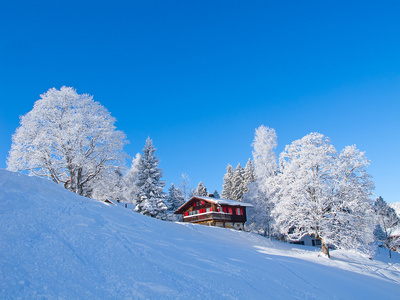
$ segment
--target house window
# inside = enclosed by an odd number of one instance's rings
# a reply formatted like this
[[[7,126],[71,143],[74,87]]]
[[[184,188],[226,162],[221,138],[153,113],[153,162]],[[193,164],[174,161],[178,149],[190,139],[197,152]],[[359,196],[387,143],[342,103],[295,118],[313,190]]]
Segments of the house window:
[[[240,208],[236,208],[236,214],[238,215],[242,215],[241,210]]]
[[[229,207],[229,214],[233,214],[232,207]]]
[[[321,240],[320,239],[316,239],[315,241],[317,246],[320,246],[321,244]]]
[[[211,208],[206,208],[206,212],[210,212],[211,210]]]
[[[223,207],[223,212],[226,213],[226,207]]]

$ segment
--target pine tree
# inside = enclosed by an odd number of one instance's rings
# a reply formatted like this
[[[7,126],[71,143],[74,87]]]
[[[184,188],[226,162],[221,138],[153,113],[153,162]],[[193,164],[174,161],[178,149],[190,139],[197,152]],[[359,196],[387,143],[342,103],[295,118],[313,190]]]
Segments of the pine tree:
[[[232,182],[235,171],[231,165],[229,163],[226,169],[228,170],[224,176],[223,190],[222,189],[221,197],[224,199],[231,199],[232,197],[232,190],[233,182]]]
[[[180,189],[178,188],[172,183],[169,189],[168,198],[169,210],[172,212],[174,212],[181,206],[185,203],[183,195]]]
[[[167,213],[167,219],[171,221],[182,221],[182,217],[183,216],[174,214],[174,213],[179,207],[185,203],[185,201],[182,193],[180,189],[178,188],[172,183],[169,189],[167,200],[167,204],[168,208]]]
[[[241,201],[245,190],[244,174],[244,170],[239,163],[236,168],[236,170],[232,178],[232,188],[231,197],[230,199],[237,201]]]
[[[138,199],[136,199],[136,204],[135,211],[136,211],[142,214],[161,219],[165,219],[167,207],[165,203],[166,197],[163,191],[165,184],[161,179],[163,172],[158,166],[160,160],[154,155],[156,148],[153,146],[151,138],[147,138],[145,146],[143,150],[143,154],[141,157],[138,168],[138,178],[137,182],[138,192]]]
[[[207,197],[208,195],[207,189],[201,181],[200,181],[196,189],[195,194],[197,196]]]
[[[249,158],[249,159],[244,169],[244,175],[243,175],[245,186],[245,192],[249,191],[248,190],[247,186],[251,183],[255,182],[256,180],[255,174],[253,161]]]
[[[213,194],[213,197],[217,199],[220,199],[220,196],[217,190],[215,190]]]

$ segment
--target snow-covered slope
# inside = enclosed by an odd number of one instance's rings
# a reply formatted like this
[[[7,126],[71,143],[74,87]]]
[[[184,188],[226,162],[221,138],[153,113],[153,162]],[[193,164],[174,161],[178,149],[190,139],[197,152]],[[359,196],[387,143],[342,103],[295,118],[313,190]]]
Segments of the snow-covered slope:
[[[0,299],[64,298],[69,299],[119,299],[123,298],[144,299],[361,299],[398,299],[400,291],[400,258],[396,252],[390,261],[382,251],[373,261],[355,252],[333,251],[331,260],[319,256],[315,249],[270,241],[258,235],[226,229],[187,224],[165,222],[140,215],[122,207],[109,205],[75,195],[47,180],[0,170]]]

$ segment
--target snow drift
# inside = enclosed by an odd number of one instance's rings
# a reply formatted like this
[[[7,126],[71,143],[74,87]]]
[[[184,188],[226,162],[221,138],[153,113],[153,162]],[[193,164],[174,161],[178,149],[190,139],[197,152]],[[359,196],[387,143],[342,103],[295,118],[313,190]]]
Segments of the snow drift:
[[[355,252],[333,251],[331,260],[320,256],[315,248],[296,246],[268,240],[255,234],[219,228],[188,224],[165,222],[138,214],[129,209],[106,204],[74,194],[47,180],[0,170],[0,299],[26,298],[107,299],[125,298],[142,299],[295,299],[351,299],[374,298],[397,299],[400,292],[400,259],[397,252],[390,261],[382,251],[372,260]]]

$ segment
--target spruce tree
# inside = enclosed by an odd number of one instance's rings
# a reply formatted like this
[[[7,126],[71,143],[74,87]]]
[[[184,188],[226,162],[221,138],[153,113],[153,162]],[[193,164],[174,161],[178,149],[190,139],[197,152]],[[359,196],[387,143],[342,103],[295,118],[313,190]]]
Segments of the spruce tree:
[[[169,211],[174,212],[182,205],[186,202],[185,201],[182,193],[180,189],[178,188],[172,183],[169,189],[168,197]]]
[[[244,180],[244,170],[239,163],[237,166],[235,173],[233,174],[232,181],[232,188],[231,197],[230,199],[237,201],[241,201],[243,196],[245,187]]]
[[[165,219],[167,207],[165,203],[166,197],[163,191],[165,184],[165,182],[161,180],[163,174],[162,169],[158,167],[159,159],[154,155],[156,148],[153,146],[151,138],[147,138],[139,164],[138,169],[138,178],[137,182],[138,192],[138,198],[136,202],[135,212],[136,211],[142,214],[161,219]]]
[[[249,158],[249,159],[244,169],[244,176],[243,174],[244,181],[246,188],[245,187],[245,192],[249,191],[248,190],[247,186],[251,183],[256,181],[256,180],[253,161]]]
[[[200,196],[207,197],[208,195],[207,189],[201,181],[200,181],[196,189],[195,194],[196,196]]]
[[[217,199],[220,199],[220,196],[217,190],[215,190],[213,194],[213,197]]]
[[[232,188],[233,182],[232,182],[235,171],[231,165],[229,163],[226,169],[228,170],[224,176],[223,190],[222,189],[221,197],[224,199],[231,199],[232,197]]]

